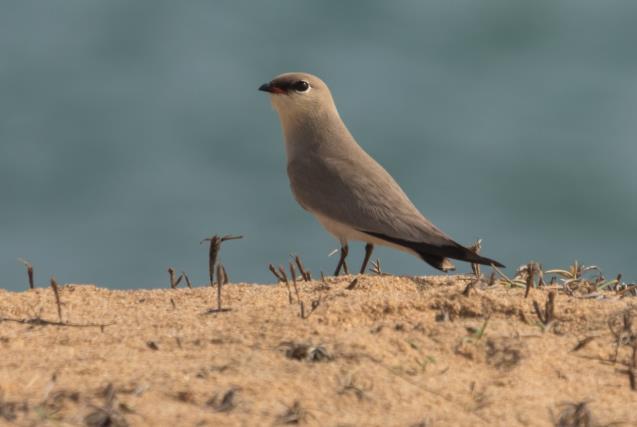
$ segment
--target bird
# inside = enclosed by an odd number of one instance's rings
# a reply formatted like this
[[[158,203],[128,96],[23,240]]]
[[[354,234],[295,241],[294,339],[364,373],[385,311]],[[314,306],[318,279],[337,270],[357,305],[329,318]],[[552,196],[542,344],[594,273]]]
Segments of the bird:
[[[482,256],[455,241],[432,223],[421,213],[390,174],[359,145],[341,119],[329,88],[320,78],[308,73],[293,72],[281,74],[258,88],[270,95],[272,105],[279,117],[284,139],[287,162],[287,172],[293,196],[303,209],[310,212],[326,230],[340,242],[340,257],[334,275],[338,276],[341,270],[349,274],[346,259],[349,252],[348,241],[361,241],[365,243],[365,256],[359,273],[364,274],[375,245],[390,247],[416,256],[433,267],[444,272],[456,269],[450,258],[477,264],[505,267],[500,262]]]

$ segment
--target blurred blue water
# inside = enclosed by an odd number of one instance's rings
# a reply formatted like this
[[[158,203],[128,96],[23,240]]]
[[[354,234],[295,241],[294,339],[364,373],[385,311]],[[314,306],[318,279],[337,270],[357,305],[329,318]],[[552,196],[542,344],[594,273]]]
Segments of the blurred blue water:
[[[483,252],[513,268],[533,258],[548,267],[564,266],[575,260],[598,265],[611,276],[622,271],[626,280],[637,280],[634,239],[637,234],[637,56],[635,52],[637,3],[630,1],[412,1],[351,3],[341,2],[204,2],[60,0],[2,2],[0,13],[0,288],[24,289],[26,278],[18,256],[33,261],[39,285],[54,273],[60,282],[93,283],[114,288],[167,287],[167,266],[187,271],[196,283],[207,280],[207,249],[198,241],[214,233],[242,233],[246,239],[225,244],[221,256],[233,281],[272,281],[266,264],[287,262],[290,253],[299,253],[310,270],[331,272],[337,259],[326,256],[338,244],[292,200],[287,182],[283,146],[277,116],[257,86],[284,71],[307,71],[319,75],[330,85],[343,118],[358,141],[394,175],[424,214],[463,244],[483,237]],[[389,250],[377,251],[386,270],[394,273],[425,274],[434,271],[413,257]],[[353,265],[362,257],[360,245],[351,250]]]

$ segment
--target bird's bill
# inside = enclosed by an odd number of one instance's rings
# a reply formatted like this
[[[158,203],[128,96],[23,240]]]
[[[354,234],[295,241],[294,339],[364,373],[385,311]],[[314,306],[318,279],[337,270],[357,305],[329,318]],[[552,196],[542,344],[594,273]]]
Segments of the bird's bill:
[[[281,94],[285,93],[285,90],[272,84],[271,82],[261,85],[258,89],[259,91],[270,92],[268,93],[275,94]]]

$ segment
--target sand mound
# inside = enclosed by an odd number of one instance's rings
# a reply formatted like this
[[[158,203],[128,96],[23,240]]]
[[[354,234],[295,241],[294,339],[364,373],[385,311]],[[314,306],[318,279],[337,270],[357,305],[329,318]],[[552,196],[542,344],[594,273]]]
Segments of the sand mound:
[[[556,290],[553,318],[544,311],[550,288],[534,289],[526,300],[524,290],[482,286],[463,294],[468,278],[459,276],[427,277],[359,276],[353,287],[351,277],[299,283],[304,317],[294,295],[291,305],[285,285],[270,286],[239,284],[224,287],[224,312],[211,311],[216,293],[208,287],[172,290],[112,291],[89,285],[67,285],[60,289],[63,325],[59,325],[54,297],[50,288],[18,293],[0,291],[0,349],[0,424],[39,425],[240,425],[251,426],[289,424],[340,426],[456,426],[637,425],[637,392],[630,389],[630,374],[637,337],[637,307],[633,299],[602,293],[595,299],[568,296]],[[540,316],[532,305],[537,302]]]

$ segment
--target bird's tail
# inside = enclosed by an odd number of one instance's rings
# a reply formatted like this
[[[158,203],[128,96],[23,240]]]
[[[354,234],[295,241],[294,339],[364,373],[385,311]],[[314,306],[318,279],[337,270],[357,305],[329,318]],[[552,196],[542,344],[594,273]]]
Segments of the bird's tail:
[[[495,260],[485,257],[479,255],[474,252],[463,246],[458,244],[458,256],[449,255],[450,258],[452,258],[472,263],[486,265],[488,266],[495,265],[496,267],[505,268],[505,266],[499,262]]]
[[[406,241],[402,239],[390,237],[379,233],[371,232],[366,233],[398,245],[405,247],[414,251],[426,262],[439,270],[446,271],[453,269],[453,265],[446,259],[449,258],[489,266],[494,265],[498,267],[505,268],[503,264],[495,260],[481,256],[452,240],[448,240],[445,244],[438,245],[427,243]]]
[[[441,271],[446,272],[455,270],[455,266],[451,263],[447,257],[436,255],[432,255],[431,253],[422,251],[423,252],[417,252],[421,259],[433,267]],[[498,267],[505,267],[500,263],[492,259],[480,256],[468,250],[469,251],[462,256],[450,256],[448,257],[472,263],[482,264],[489,266],[494,265]]]

